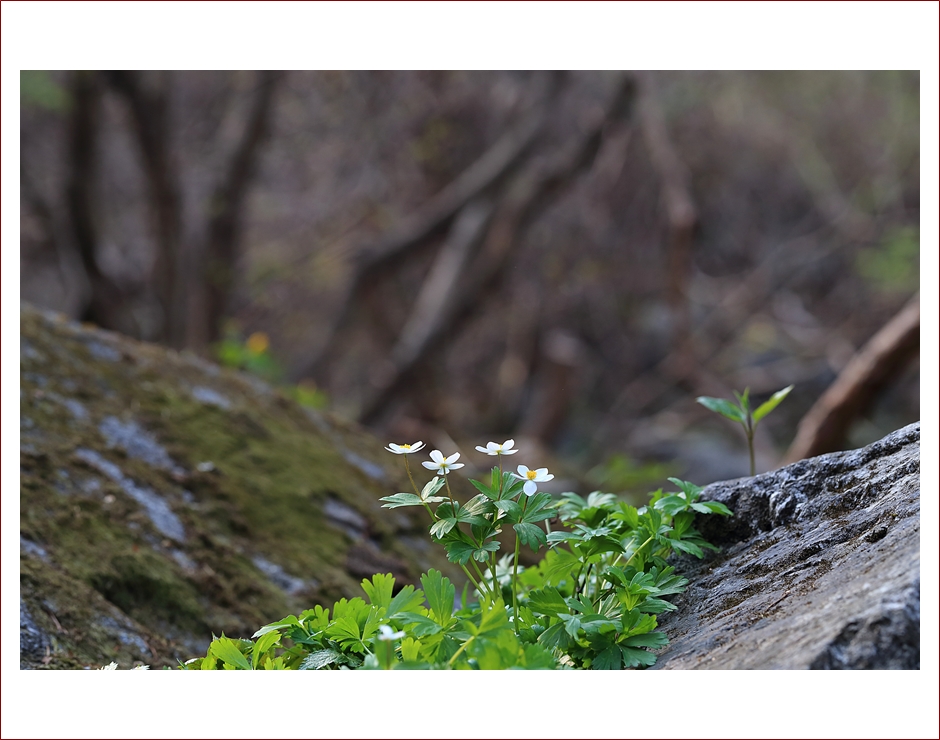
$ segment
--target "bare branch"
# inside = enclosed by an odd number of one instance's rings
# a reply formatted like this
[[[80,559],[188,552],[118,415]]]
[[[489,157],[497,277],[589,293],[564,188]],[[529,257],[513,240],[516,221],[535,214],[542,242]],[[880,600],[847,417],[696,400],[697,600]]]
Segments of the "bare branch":
[[[414,247],[422,243],[450,221],[466,205],[510,175],[517,167],[546,124],[551,103],[559,87],[561,75],[554,73],[546,79],[546,89],[533,109],[463,173],[412,215],[408,217],[386,237],[376,244],[360,247],[354,260],[354,270],[319,349],[314,356],[304,364],[296,375],[300,377],[316,375],[322,362],[328,357],[364,286],[371,277]]]
[[[841,449],[851,424],[919,352],[920,313],[919,292],[852,358],[834,382],[806,414],[799,424],[796,437],[786,455],[786,463]]]
[[[623,115],[632,107],[635,90],[633,78],[624,75],[605,111],[585,134],[546,160],[536,161],[515,177],[501,201],[480,253],[434,321],[434,325],[424,332],[424,341],[410,351],[408,364],[398,364],[364,406],[359,418],[362,423],[374,422],[394,397],[408,382],[421,362],[426,358],[432,346],[437,347],[444,336],[455,334],[461,325],[472,313],[484,292],[495,290],[502,280],[503,270],[526,227],[547,204],[573,182],[577,173],[592,161],[600,146],[604,128],[610,121]]]

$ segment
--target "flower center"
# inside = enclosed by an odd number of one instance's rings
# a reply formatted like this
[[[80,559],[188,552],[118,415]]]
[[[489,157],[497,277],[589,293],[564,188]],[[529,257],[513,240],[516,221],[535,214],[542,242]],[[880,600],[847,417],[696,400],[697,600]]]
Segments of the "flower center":
[[[409,444],[404,444],[400,446],[404,449],[409,450],[411,449],[411,445]]]
[[[537,471],[533,470],[528,470],[526,474],[528,480],[532,480],[536,479]]]

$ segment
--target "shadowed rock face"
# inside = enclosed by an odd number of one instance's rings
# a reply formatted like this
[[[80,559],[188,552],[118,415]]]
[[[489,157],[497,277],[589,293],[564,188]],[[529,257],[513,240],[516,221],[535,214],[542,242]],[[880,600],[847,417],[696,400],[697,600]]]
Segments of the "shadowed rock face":
[[[918,669],[920,661],[920,541],[919,422],[899,430],[863,449],[820,456],[751,478],[713,484],[705,489],[702,499],[722,501],[736,513],[733,517],[700,517],[696,524],[708,540],[722,547],[721,552],[700,563],[685,559],[679,567],[690,580],[688,591],[674,600],[679,610],[662,617],[660,624],[671,640],[655,667],[661,669]]]
[[[383,444],[354,426],[296,405],[253,377],[225,370],[197,358],[70,322],[60,316],[21,307],[20,565],[21,668],[78,668],[116,661],[125,669],[139,661],[157,667],[203,654],[213,633],[247,638],[261,625],[318,604],[360,594],[359,581],[376,572],[391,572],[402,582],[416,582],[421,572],[435,566],[462,583],[440,548],[415,548],[410,543],[425,538],[425,523],[405,510],[382,510],[378,498],[409,488],[398,458],[383,451]]]

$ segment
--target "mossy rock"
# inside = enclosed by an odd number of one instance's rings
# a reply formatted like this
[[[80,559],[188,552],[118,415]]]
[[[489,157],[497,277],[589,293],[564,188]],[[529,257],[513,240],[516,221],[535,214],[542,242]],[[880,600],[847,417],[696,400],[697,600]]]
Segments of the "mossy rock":
[[[462,583],[461,574],[428,539],[417,510],[382,510],[378,498],[409,489],[399,459],[382,450],[384,444],[354,425],[298,405],[256,378],[217,367],[195,356],[136,341],[23,305],[21,309],[21,490],[21,668],[81,668],[116,661],[125,669],[142,662],[156,668],[202,654],[214,633],[247,638],[261,625],[312,606],[360,594],[360,581],[376,572],[392,572],[400,584],[416,583],[421,572],[435,566]]]

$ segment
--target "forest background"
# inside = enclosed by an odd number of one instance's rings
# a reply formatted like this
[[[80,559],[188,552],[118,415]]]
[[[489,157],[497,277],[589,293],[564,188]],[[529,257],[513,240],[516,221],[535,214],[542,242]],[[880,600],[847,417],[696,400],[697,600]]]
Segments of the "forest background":
[[[789,384],[797,386],[787,402],[757,431],[757,454],[761,470],[781,463],[803,417],[858,351],[913,298],[919,287],[920,193],[920,74],[913,72],[481,72],[25,71],[21,74],[21,299],[139,338],[156,341],[261,374],[300,400],[357,420],[392,440],[426,440],[432,447],[465,451],[492,438],[515,438],[523,449],[565,472],[557,485],[641,495],[671,474],[706,483],[748,473],[740,431],[693,403],[697,395],[726,396],[747,386],[758,400]],[[913,345],[834,433],[807,448],[791,449],[790,458],[866,444],[920,417],[919,362]]]

